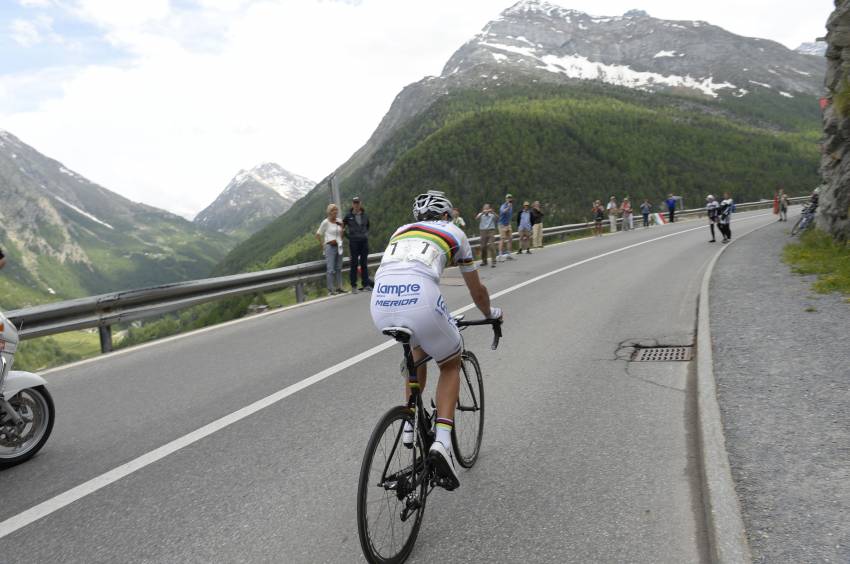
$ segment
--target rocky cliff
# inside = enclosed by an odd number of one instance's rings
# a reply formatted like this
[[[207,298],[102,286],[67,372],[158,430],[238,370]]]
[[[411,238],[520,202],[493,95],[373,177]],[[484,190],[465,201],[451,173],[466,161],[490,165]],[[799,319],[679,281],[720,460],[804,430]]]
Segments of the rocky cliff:
[[[827,21],[827,38],[828,48],[826,54],[827,61],[826,86],[828,90],[827,105],[824,114],[824,139],[821,171],[824,179],[824,185],[821,190],[818,225],[838,239],[846,241],[850,236],[850,0],[838,0],[836,8]]]

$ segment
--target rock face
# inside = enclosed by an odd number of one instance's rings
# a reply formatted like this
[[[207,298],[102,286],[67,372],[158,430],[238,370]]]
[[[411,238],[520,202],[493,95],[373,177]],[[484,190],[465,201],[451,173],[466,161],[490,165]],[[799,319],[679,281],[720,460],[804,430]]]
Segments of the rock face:
[[[523,0],[505,11],[453,55],[443,71],[443,77],[475,68],[494,67],[488,74],[496,82],[507,69],[524,69],[537,74],[551,73],[563,79],[592,80],[649,91],[690,91],[695,95],[715,98],[723,96],[742,97],[757,89],[767,89],[787,96],[821,93],[820,77],[824,65],[822,61],[796,53],[773,41],[742,37],[702,21],[670,21],[650,17],[646,12],[634,10],[618,17],[598,17],[554,5],[542,0]]]
[[[824,185],[821,190],[818,219],[818,225],[840,240],[847,240],[850,235],[850,0],[841,0],[827,22],[827,38],[828,48],[826,54],[828,66],[826,76],[826,86],[829,92],[827,100],[829,104],[824,113],[824,139],[821,171],[824,179]]]
[[[286,211],[300,198],[309,192],[316,183],[309,179],[291,173],[274,163],[263,163],[249,170],[240,170],[217,199],[195,217],[194,222],[203,227],[228,234],[245,237],[252,234]]]

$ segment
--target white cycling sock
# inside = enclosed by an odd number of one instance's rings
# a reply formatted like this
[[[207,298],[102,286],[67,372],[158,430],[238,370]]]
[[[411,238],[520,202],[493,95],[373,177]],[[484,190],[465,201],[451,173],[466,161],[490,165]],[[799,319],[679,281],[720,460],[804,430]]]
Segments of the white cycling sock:
[[[445,418],[437,418],[436,423],[436,440],[442,443],[444,447],[449,451],[452,447],[451,433],[453,428],[453,420]]]

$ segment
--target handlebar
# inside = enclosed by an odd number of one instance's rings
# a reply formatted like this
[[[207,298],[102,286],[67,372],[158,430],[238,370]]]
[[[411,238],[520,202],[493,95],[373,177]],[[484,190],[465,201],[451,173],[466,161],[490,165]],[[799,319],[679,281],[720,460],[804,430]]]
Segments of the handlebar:
[[[501,326],[504,321],[500,318],[498,319],[484,319],[472,321],[464,321],[461,319],[456,320],[456,325],[460,328],[474,326],[491,325],[493,329],[494,337],[493,343],[491,345],[491,349],[494,350],[498,349],[499,342],[502,336]]]

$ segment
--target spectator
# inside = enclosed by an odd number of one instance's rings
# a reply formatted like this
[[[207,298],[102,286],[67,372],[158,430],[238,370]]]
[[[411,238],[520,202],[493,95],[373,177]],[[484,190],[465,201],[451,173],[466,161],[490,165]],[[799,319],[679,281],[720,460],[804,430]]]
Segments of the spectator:
[[[611,196],[606,208],[609,219],[610,225],[610,229],[611,233],[617,232],[617,223],[618,207],[615,196]]]
[[[368,271],[368,233],[370,225],[368,216],[363,208],[359,197],[355,196],[352,200],[352,207],[343,220],[349,241],[350,257],[350,281],[352,294],[357,292],[357,271],[359,266],[361,281],[361,291],[370,291],[372,287]]]
[[[623,217],[622,230],[625,231],[631,230],[633,227],[633,212],[629,197],[627,195],[623,200],[621,209]]]
[[[542,222],[545,214],[540,208],[540,201],[534,201],[532,205],[532,246],[536,248],[543,248],[543,243],[542,230],[543,226]]]
[[[789,205],[789,200],[787,194],[782,189],[779,196],[779,212],[780,216],[779,221],[787,221],[787,213]]]
[[[669,222],[673,224],[675,213],[677,200],[673,195],[672,192],[665,201],[668,210],[668,214]]]
[[[594,236],[602,236],[603,232],[603,228],[602,223],[603,223],[605,210],[602,205],[600,200],[596,200],[592,208],[592,213],[594,220]]]
[[[505,198],[505,203],[502,204],[499,211],[499,252],[500,260],[514,260],[511,255],[512,247],[512,232],[511,225],[513,210],[513,197],[509,192]]]
[[[5,256],[1,248],[0,250],[0,269],[1,269],[5,266],[6,262]]]
[[[724,192],[724,200],[720,203],[718,221],[718,227],[723,236],[722,243],[728,243],[732,238],[730,225],[732,212],[734,207],[734,201],[729,192]]]
[[[652,211],[652,206],[648,199],[645,199],[643,203],[641,204],[640,209],[642,214],[643,220],[643,224],[644,228],[648,228],[650,225],[649,218]]]
[[[496,235],[497,216],[489,203],[485,203],[476,218],[479,222],[480,245],[482,266],[486,266],[488,259],[488,255],[491,259],[491,267],[496,267],[496,262],[497,256],[495,252],[494,242]]]
[[[465,220],[461,217],[459,208],[454,207],[452,213],[452,223],[458,227],[462,230],[465,230],[466,227]]]
[[[713,195],[708,195],[706,208],[710,229],[712,239],[708,242],[716,242],[715,230],[715,226],[718,222],[719,208],[719,204]]]
[[[520,239],[519,244],[519,249],[517,254],[521,254],[525,250],[527,254],[531,254],[530,248],[532,229],[532,219],[533,215],[528,201],[525,201],[517,216],[517,227]]]
[[[344,225],[337,218],[339,210],[335,204],[329,204],[326,211],[327,216],[320,225],[316,233],[316,237],[320,244],[326,260],[326,267],[327,287],[330,295],[342,293],[342,278],[341,274],[342,258],[342,241]]]

